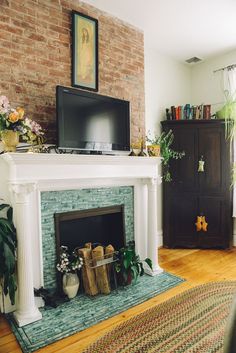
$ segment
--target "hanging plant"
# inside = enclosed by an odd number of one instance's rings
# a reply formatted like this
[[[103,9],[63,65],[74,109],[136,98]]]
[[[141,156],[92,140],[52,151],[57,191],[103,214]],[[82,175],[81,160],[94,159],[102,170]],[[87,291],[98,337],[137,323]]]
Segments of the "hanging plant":
[[[231,95],[230,95],[228,91],[225,92],[226,101],[222,108],[216,113],[216,117],[219,119],[224,119],[225,123],[225,132],[226,138],[230,140],[232,142],[233,139],[236,134],[236,103],[235,94]]]
[[[10,299],[13,306],[15,302],[15,292],[17,288],[16,281],[16,245],[17,247],[16,231],[12,219],[13,211],[11,206],[7,204],[0,204],[0,211],[6,210],[6,217],[0,217],[0,283],[2,288],[5,295],[9,294]]]

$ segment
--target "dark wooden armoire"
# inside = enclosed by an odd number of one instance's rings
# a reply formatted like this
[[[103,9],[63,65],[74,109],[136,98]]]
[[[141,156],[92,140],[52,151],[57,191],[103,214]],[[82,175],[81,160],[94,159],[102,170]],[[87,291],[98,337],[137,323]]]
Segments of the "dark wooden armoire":
[[[229,141],[225,139],[225,126],[224,121],[216,120],[182,120],[178,121],[162,121],[162,127],[163,131],[167,131],[172,130],[174,134],[174,141],[172,145],[173,149],[179,151],[185,151],[185,156],[180,160],[172,160],[170,164],[170,170],[172,178],[171,182],[163,182],[163,243],[165,247],[174,248],[230,248],[232,245],[232,199],[231,176],[232,167],[231,150]],[[202,221],[199,228],[199,220]]]

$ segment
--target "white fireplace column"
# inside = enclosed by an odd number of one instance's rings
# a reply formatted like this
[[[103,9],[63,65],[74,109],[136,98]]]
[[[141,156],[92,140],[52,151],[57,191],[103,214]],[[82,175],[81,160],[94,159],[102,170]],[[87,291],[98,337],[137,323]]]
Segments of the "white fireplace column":
[[[32,236],[30,229],[30,224],[31,210],[29,201],[30,195],[35,189],[35,183],[10,183],[10,190],[12,194],[14,213],[15,226],[17,231],[17,264],[18,286],[18,296],[16,299],[16,310],[14,314],[15,319],[20,327],[41,319],[42,315],[35,305],[33,283],[33,264],[31,252],[33,245],[31,241]]]
[[[147,206],[148,210],[148,214],[147,247],[147,255],[152,261],[152,268],[153,266],[152,272],[149,268],[145,268],[145,272],[150,275],[154,276],[163,272],[163,269],[159,266],[158,261],[158,248],[157,225],[157,183],[161,182],[160,178],[151,178],[147,180],[148,195]]]

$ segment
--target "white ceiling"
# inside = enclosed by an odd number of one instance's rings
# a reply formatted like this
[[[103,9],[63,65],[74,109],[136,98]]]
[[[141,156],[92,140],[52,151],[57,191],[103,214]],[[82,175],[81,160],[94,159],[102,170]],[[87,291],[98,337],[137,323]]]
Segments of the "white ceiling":
[[[168,55],[178,60],[183,61],[191,57],[196,56],[204,59],[232,51],[236,48],[236,0],[82,0],[133,25],[143,30],[145,37],[145,45],[152,47],[161,53]]]

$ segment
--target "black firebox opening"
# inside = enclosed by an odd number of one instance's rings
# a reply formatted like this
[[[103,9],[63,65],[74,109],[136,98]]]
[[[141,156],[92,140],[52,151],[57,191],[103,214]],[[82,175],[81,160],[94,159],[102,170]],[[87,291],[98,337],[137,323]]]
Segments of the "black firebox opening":
[[[55,213],[55,225],[57,249],[57,254],[59,254],[59,249],[61,245],[68,246],[70,252],[77,247],[84,247],[84,244],[88,242],[95,243],[99,243],[105,246],[111,244],[117,251],[125,245],[124,209],[124,205],[116,205],[118,206],[104,207],[78,211],[74,211],[62,213]]]

